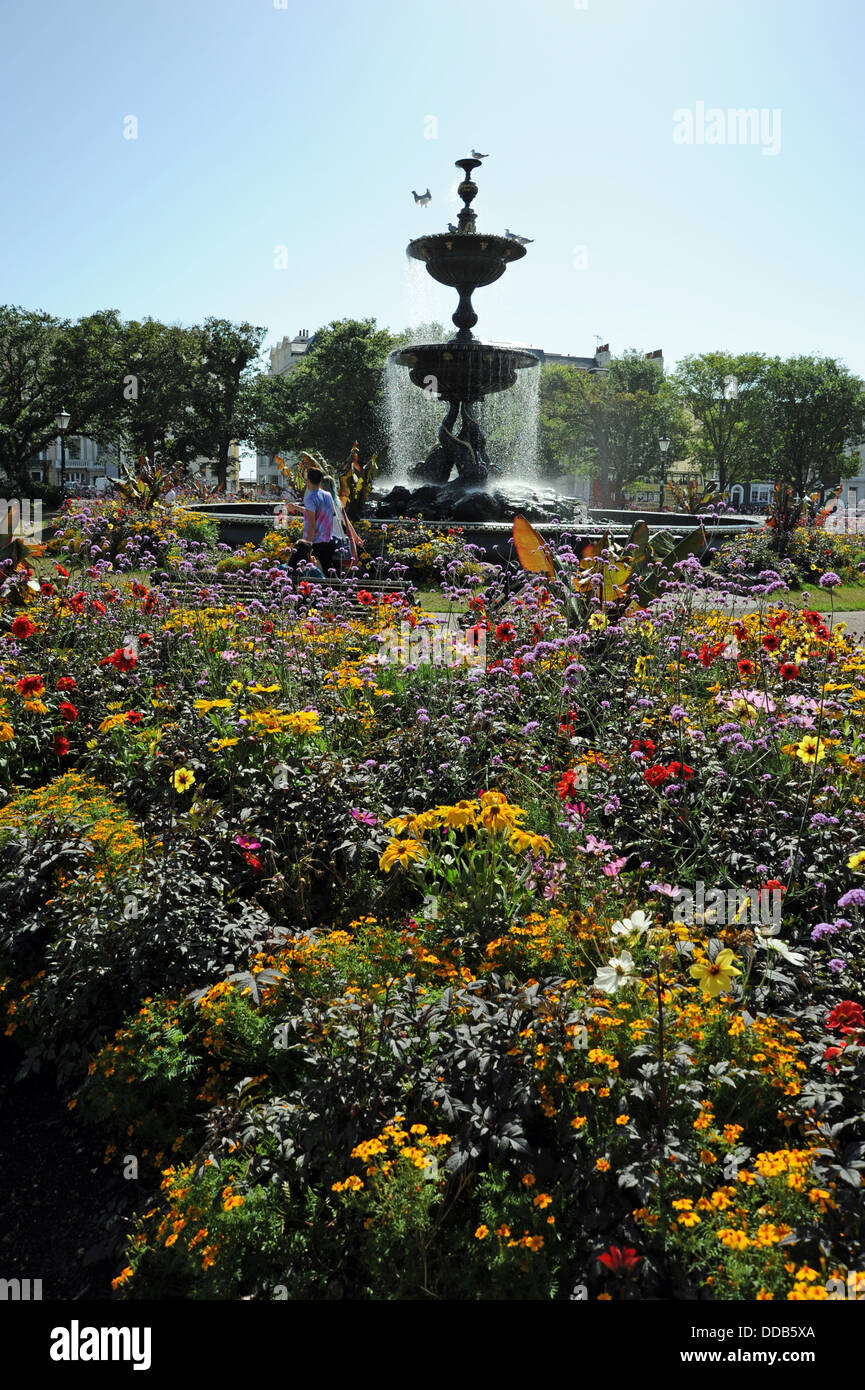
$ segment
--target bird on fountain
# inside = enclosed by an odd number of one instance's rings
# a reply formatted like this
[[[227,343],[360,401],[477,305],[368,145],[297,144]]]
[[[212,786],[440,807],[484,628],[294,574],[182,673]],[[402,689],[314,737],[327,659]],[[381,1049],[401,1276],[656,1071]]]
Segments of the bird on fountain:
[[[418,204],[423,207],[427,206],[431,200],[431,194],[428,187],[424,194],[418,194],[415,190],[411,190],[416,204]]]
[[[511,232],[507,227],[505,230],[505,237],[522,245],[532,244],[534,239],[530,239]]]
[[[482,154],[476,150],[472,148],[471,154],[473,158],[482,160],[488,157],[488,154]]]

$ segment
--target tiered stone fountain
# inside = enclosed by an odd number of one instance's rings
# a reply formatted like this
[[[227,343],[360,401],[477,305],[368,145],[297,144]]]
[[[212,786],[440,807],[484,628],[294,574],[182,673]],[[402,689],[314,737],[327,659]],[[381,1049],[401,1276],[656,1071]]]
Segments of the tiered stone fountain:
[[[520,371],[539,368],[539,358],[532,352],[482,343],[471,332],[479,319],[471,301],[475,290],[499,280],[509,264],[525,257],[526,247],[515,239],[478,232],[472,203],[479,189],[472,176],[481,161],[471,157],[455,162],[464,174],[457,191],[463,202],[456,231],[417,237],[407,248],[408,255],[424,263],[432,278],[459,291],[459,305],[451,318],[458,331],[450,341],[402,348],[391,355],[391,360],[408,371],[413,384],[447,405],[434,448],[411,471],[415,487],[396,487],[376,500],[375,510],[380,517],[423,516],[430,519],[464,521],[510,521],[517,510],[539,519],[582,515],[582,505],[548,490],[542,491],[506,482],[488,452],[485,438],[474,410],[485,397],[512,389]]]

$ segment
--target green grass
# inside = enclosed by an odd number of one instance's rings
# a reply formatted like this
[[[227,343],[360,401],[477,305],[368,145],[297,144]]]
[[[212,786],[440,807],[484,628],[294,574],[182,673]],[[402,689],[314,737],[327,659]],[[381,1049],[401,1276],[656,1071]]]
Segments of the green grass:
[[[821,588],[816,583],[804,589],[810,596],[806,606],[801,597],[803,590],[791,588],[789,602],[799,608],[807,607],[822,612],[833,611],[858,611],[865,610],[865,584],[843,584],[830,591]]]
[[[464,602],[453,603],[446,599],[439,590],[420,589],[417,594],[416,602],[427,611],[435,613],[448,613],[452,612],[461,613],[465,612],[468,605]]]

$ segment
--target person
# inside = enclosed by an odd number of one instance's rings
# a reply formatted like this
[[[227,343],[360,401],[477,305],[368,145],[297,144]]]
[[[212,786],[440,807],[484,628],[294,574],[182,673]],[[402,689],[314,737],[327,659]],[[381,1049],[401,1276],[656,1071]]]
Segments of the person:
[[[336,557],[338,568],[348,562],[350,568],[356,565],[358,557],[358,537],[347,515],[339,496],[338,485],[332,476],[326,475],[322,481],[334,503],[334,519],[333,532],[336,543]]]
[[[321,470],[311,467],[307,471],[307,488],[303,500],[303,511],[304,519],[303,536],[287,561],[288,566],[296,572],[299,565],[308,561],[312,551],[324,575],[334,566],[336,543],[333,537],[334,503],[332,495],[321,487],[323,476]]]

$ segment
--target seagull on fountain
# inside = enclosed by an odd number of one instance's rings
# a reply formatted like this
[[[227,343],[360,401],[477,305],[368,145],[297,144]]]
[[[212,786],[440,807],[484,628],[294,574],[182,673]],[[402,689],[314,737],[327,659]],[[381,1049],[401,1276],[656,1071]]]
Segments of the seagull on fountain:
[[[522,245],[531,244],[534,239],[530,239],[511,232],[507,227],[505,230],[505,237]]]
[[[412,191],[415,203],[423,207],[427,206],[431,200],[431,194],[428,187],[424,194],[418,194],[414,189]]]
[[[482,160],[488,157],[488,154],[482,154],[476,150],[472,148],[471,154],[473,158]]]

